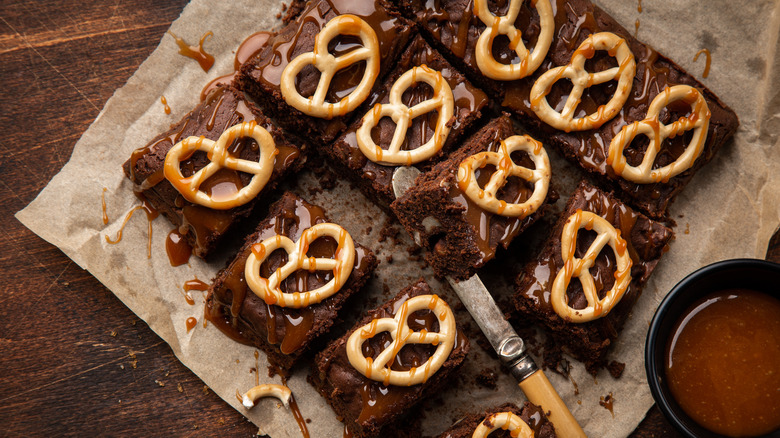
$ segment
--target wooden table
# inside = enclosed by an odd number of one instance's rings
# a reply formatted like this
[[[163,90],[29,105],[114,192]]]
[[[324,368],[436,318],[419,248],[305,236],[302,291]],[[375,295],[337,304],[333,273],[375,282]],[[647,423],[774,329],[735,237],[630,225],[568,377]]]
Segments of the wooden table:
[[[121,87],[157,45],[172,21],[177,18],[187,0],[150,1],[3,0],[0,4],[0,78],[4,87],[0,96],[0,196],[0,268],[6,285],[0,296],[0,436],[43,436],[117,434],[133,436],[150,435],[248,436],[256,432],[256,427],[205,387],[204,383],[177,360],[168,346],[106,288],[57,249],[36,236],[13,218],[13,214],[31,202],[68,160],[74,145],[115,90]],[[632,436],[676,436],[655,407]],[[780,258],[780,240],[773,245]]]

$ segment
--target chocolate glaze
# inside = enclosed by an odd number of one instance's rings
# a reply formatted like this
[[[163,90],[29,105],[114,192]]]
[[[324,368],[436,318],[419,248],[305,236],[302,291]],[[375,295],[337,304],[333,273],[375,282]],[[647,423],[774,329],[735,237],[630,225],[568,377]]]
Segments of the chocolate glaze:
[[[308,116],[287,105],[280,91],[281,75],[286,66],[300,54],[313,51],[315,37],[328,22],[338,15],[351,14],[358,16],[374,29],[379,43],[380,60],[381,68],[379,78],[383,77],[400,51],[408,41],[410,30],[408,22],[392,11],[384,1],[346,0],[321,0],[311,2],[298,18],[269,40],[265,48],[257,56],[245,63],[236,79],[238,86],[248,92],[259,101],[287,128],[296,132],[305,132],[325,143],[329,143],[344,129],[351,118],[352,114],[327,120]],[[336,74],[332,81],[326,98],[326,102],[336,102],[351,92],[361,80],[366,65],[361,62]],[[320,78],[320,72],[310,64],[298,75],[296,87],[301,95],[305,97],[313,95]],[[358,38],[347,36],[336,36],[329,45],[330,53],[336,56],[350,51],[361,44]],[[380,80],[373,85],[378,88]]]
[[[128,161],[124,163],[124,171],[134,184],[136,193],[141,193],[185,235],[196,256],[204,257],[216,246],[218,239],[239,220],[249,215],[255,202],[227,210],[214,210],[187,202],[164,177],[163,171],[165,156],[173,145],[190,136],[202,136],[215,142],[227,128],[242,122],[253,120],[270,132],[276,143],[278,153],[275,158],[272,178],[258,197],[270,190],[280,176],[302,166],[301,148],[288,141],[289,136],[284,135],[239,91],[230,87],[219,86],[201,103],[168,131],[158,136],[147,145],[134,151]],[[221,169],[201,186],[204,191],[224,192],[237,191],[250,182],[251,175],[227,169]],[[254,139],[242,138],[234,141],[229,147],[230,154],[243,159],[257,161],[259,149]],[[197,152],[181,162],[180,166],[185,177],[189,176],[209,163],[205,153]]]
[[[376,259],[370,251],[359,245],[355,245],[356,257],[351,276],[338,293],[318,303],[300,309],[286,308],[268,304],[248,288],[244,276],[244,267],[253,245],[276,235],[284,235],[296,242],[303,231],[318,223],[329,222],[321,208],[307,203],[291,193],[286,193],[271,209],[268,217],[246,241],[236,257],[226,268],[219,272],[208,294],[206,313],[207,318],[234,340],[261,348],[269,353],[269,361],[286,372],[308,348],[315,337],[329,329],[344,301],[366,281],[376,264]],[[333,278],[332,271],[310,271],[299,270],[286,279],[280,287],[286,292],[303,292],[320,287]],[[336,241],[328,236],[313,241],[307,255],[317,257],[332,257],[338,245]],[[287,261],[287,254],[281,249],[271,254],[261,266],[261,274],[266,278]]]
[[[485,26],[479,19],[471,14],[471,0],[404,0],[407,13],[414,13],[423,26],[446,51],[456,57],[459,64],[478,83],[502,101],[502,105],[512,110],[547,143],[559,148],[567,158],[622,192],[635,205],[654,217],[662,217],[671,201],[691,178],[697,169],[710,160],[719,147],[729,139],[739,125],[736,115],[710,91],[676,64],[650,47],[640,42],[606,13],[586,0],[552,0],[555,19],[555,30],[552,44],[545,60],[533,76],[516,81],[502,82],[486,79],[478,69],[474,56],[475,43]],[[589,35],[603,31],[612,32],[625,39],[635,57],[637,70],[628,100],[618,115],[597,130],[566,133],[554,130],[541,121],[531,109],[530,90],[537,78],[551,68],[569,64],[572,54]],[[635,184],[618,177],[606,164],[607,150],[612,139],[625,125],[645,118],[649,104],[665,87],[685,83],[702,91],[712,113],[706,144],[702,155],[691,169],[665,182],[650,184]],[[592,113],[613,95],[617,80],[585,89],[575,117]],[[534,44],[539,31],[539,17],[528,1],[524,3],[515,25],[521,31],[527,48]],[[690,139],[690,133],[665,141],[656,161],[656,167],[661,167],[677,159]],[[571,87],[570,82],[564,80],[557,83],[547,98],[553,108],[562,107]],[[640,136],[625,153],[629,163],[640,162],[649,141]],[[616,65],[604,52],[598,52],[585,66],[590,72],[600,71]],[[686,114],[687,109],[661,111],[660,122],[669,123]],[[497,60],[515,55],[498,41],[495,48]],[[508,1],[489,2],[494,13],[502,16],[507,7]]]
[[[449,376],[461,366],[469,348],[468,338],[458,330],[453,350],[444,365],[423,384],[408,387],[390,386],[368,379],[353,368],[346,355],[346,341],[353,331],[377,318],[392,318],[406,300],[419,295],[431,294],[430,287],[421,279],[404,289],[390,301],[379,308],[371,311],[346,334],[332,343],[315,357],[315,367],[309,379],[328,401],[354,437],[376,436],[384,426],[393,422],[405,414],[427,395],[432,394],[446,382]],[[420,364],[427,360],[433,352],[433,347],[417,344],[404,346],[391,369],[404,370]],[[409,318],[410,328],[434,330],[438,329],[438,323],[428,310],[414,312]],[[389,336],[379,334],[364,343],[363,354],[374,357],[389,344]]]
[[[434,49],[428,45],[422,37],[417,36],[411,43],[395,65],[395,69],[390,73],[380,91],[372,94],[360,111],[360,118],[330,147],[322,151],[353,180],[357,182],[363,191],[382,206],[387,207],[395,198],[391,185],[393,172],[398,166],[387,166],[376,164],[365,157],[357,145],[356,131],[362,124],[362,115],[378,104],[388,104],[390,90],[397,79],[413,67],[423,65],[440,72],[451,88],[454,100],[454,115],[450,122],[450,131],[446,141],[440,152],[429,159],[414,166],[423,170],[430,169],[431,165],[444,159],[466,129],[477,120],[488,103],[488,99],[484,92],[473,86],[463,75],[459,73]],[[418,117],[412,120],[401,150],[415,149],[429,140],[433,135],[438,118],[438,112],[432,112],[427,115]],[[387,149],[392,140],[396,125],[389,117],[383,117],[372,131],[373,138],[380,147]],[[402,102],[409,107],[433,97],[433,89],[426,84],[422,83],[411,87],[403,94]]]
[[[589,371],[594,374],[605,364],[604,358],[611,342],[615,340],[633,305],[673,236],[672,230],[632,209],[612,196],[583,181],[569,200],[566,207],[536,262],[529,264],[518,278],[515,299],[515,305],[520,313],[541,323],[550,331],[555,339],[565,346],[580,360],[584,361]],[[578,210],[594,212],[608,221],[620,232],[632,261],[631,275],[632,279],[622,299],[606,316],[590,322],[577,324],[565,321],[556,314],[550,302],[550,289],[559,269],[563,266],[561,251],[561,233],[567,218]],[[607,246],[596,259],[595,264],[590,270],[601,297],[613,286],[616,269],[614,254]],[[579,279],[573,278],[567,291],[570,307],[581,308],[587,306]],[[576,256],[581,257],[593,241],[595,234],[582,229],[578,234]]]
[[[481,413],[474,413],[467,415],[437,437],[440,438],[470,438],[478,425],[483,422],[489,416],[496,413],[507,412],[512,412],[526,422],[534,433],[534,438],[553,438],[557,437],[552,424],[547,418],[542,408],[529,402],[525,402],[521,408],[511,403],[507,403],[497,407],[490,408]],[[490,438],[510,438],[510,432],[499,429],[490,434]]]
[[[539,218],[545,207],[523,219],[505,217],[487,212],[469,199],[459,188],[457,174],[460,163],[469,156],[485,151],[496,151],[500,146],[500,141],[515,134],[512,121],[505,115],[490,123],[471,137],[445,161],[436,165],[431,172],[422,175],[411,189],[391,205],[393,211],[410,234],[419,234],[421,243],[427,250],[426,258],[438,276],[452,275],[456,278],[467,278],[494,257],[499,247],[506,248],[516,236]],[[513,203],[526,201],[532,192],[532,186],[516,178],[511,178],[498,194],[499,199]],[[484,186],[494,170],[489,166],[476,172],[478,180]],[[512,155],[516,163],[533,168],[533,164],[527,156]],[[434,217],[441,225],[427,228],[423,224],[428,217]],[[555,202],[558,194],[549,189],[546,202]]]

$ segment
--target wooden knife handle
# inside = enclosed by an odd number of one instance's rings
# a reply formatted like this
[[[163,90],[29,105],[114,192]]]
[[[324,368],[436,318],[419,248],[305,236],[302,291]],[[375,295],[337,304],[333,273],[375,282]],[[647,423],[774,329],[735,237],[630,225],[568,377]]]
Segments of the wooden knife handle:
[[[548,418],[552,422],[558,436],[565,438],[577,438],[579,437],[588,438],[545,375],[542,370],[538,370],[518,384],[531,403],[538,405],[546,412],[550,412]]]

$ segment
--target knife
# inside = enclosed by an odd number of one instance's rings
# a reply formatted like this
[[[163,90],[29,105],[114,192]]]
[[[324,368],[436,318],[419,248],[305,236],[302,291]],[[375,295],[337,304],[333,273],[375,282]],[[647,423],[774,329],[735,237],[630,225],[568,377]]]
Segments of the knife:
[[[457,281],[448,276],[447,280],[473,318],[481,329],[500,358],[511,371],[512,375],[519,381],[519,386],[530,402],[539,406],[549,413],[548,419],[552,422],[557,434],[562,437],[586,437],[584,432],[543,372],[535,363],[526,350],[524,342],[504,317],[491,295],[476,273],[465,281]],[[392,181],[394,194],[397,199],[413,185],[420,171],[414,167],[402,166],[394,171]]]

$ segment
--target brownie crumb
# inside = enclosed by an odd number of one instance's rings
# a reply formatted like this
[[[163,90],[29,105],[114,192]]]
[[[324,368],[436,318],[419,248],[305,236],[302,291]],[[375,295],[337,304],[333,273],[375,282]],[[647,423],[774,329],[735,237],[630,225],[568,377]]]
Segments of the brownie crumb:
[[[393,262],[393,255],[391,254],[386,257],[386,261],[388,264],[392,264]]]
[[[607,366],[607,368],[610,374],[615,378],[619,378],[622,374],[625,368],[626,364],[621,362],[613,361],[611,361]]]
[[[397,243],[397,237],[401,231],[395,227],[390,219],[388,219],[383,226],[380,232],[379,242],[385,242],[388,238],[392,240],[394,244]]]
[[[487,388],[495,390],[497,387],[498,374],[493,370],[489,368],[484,368],[476,377],[476,383],[481,386]]]

